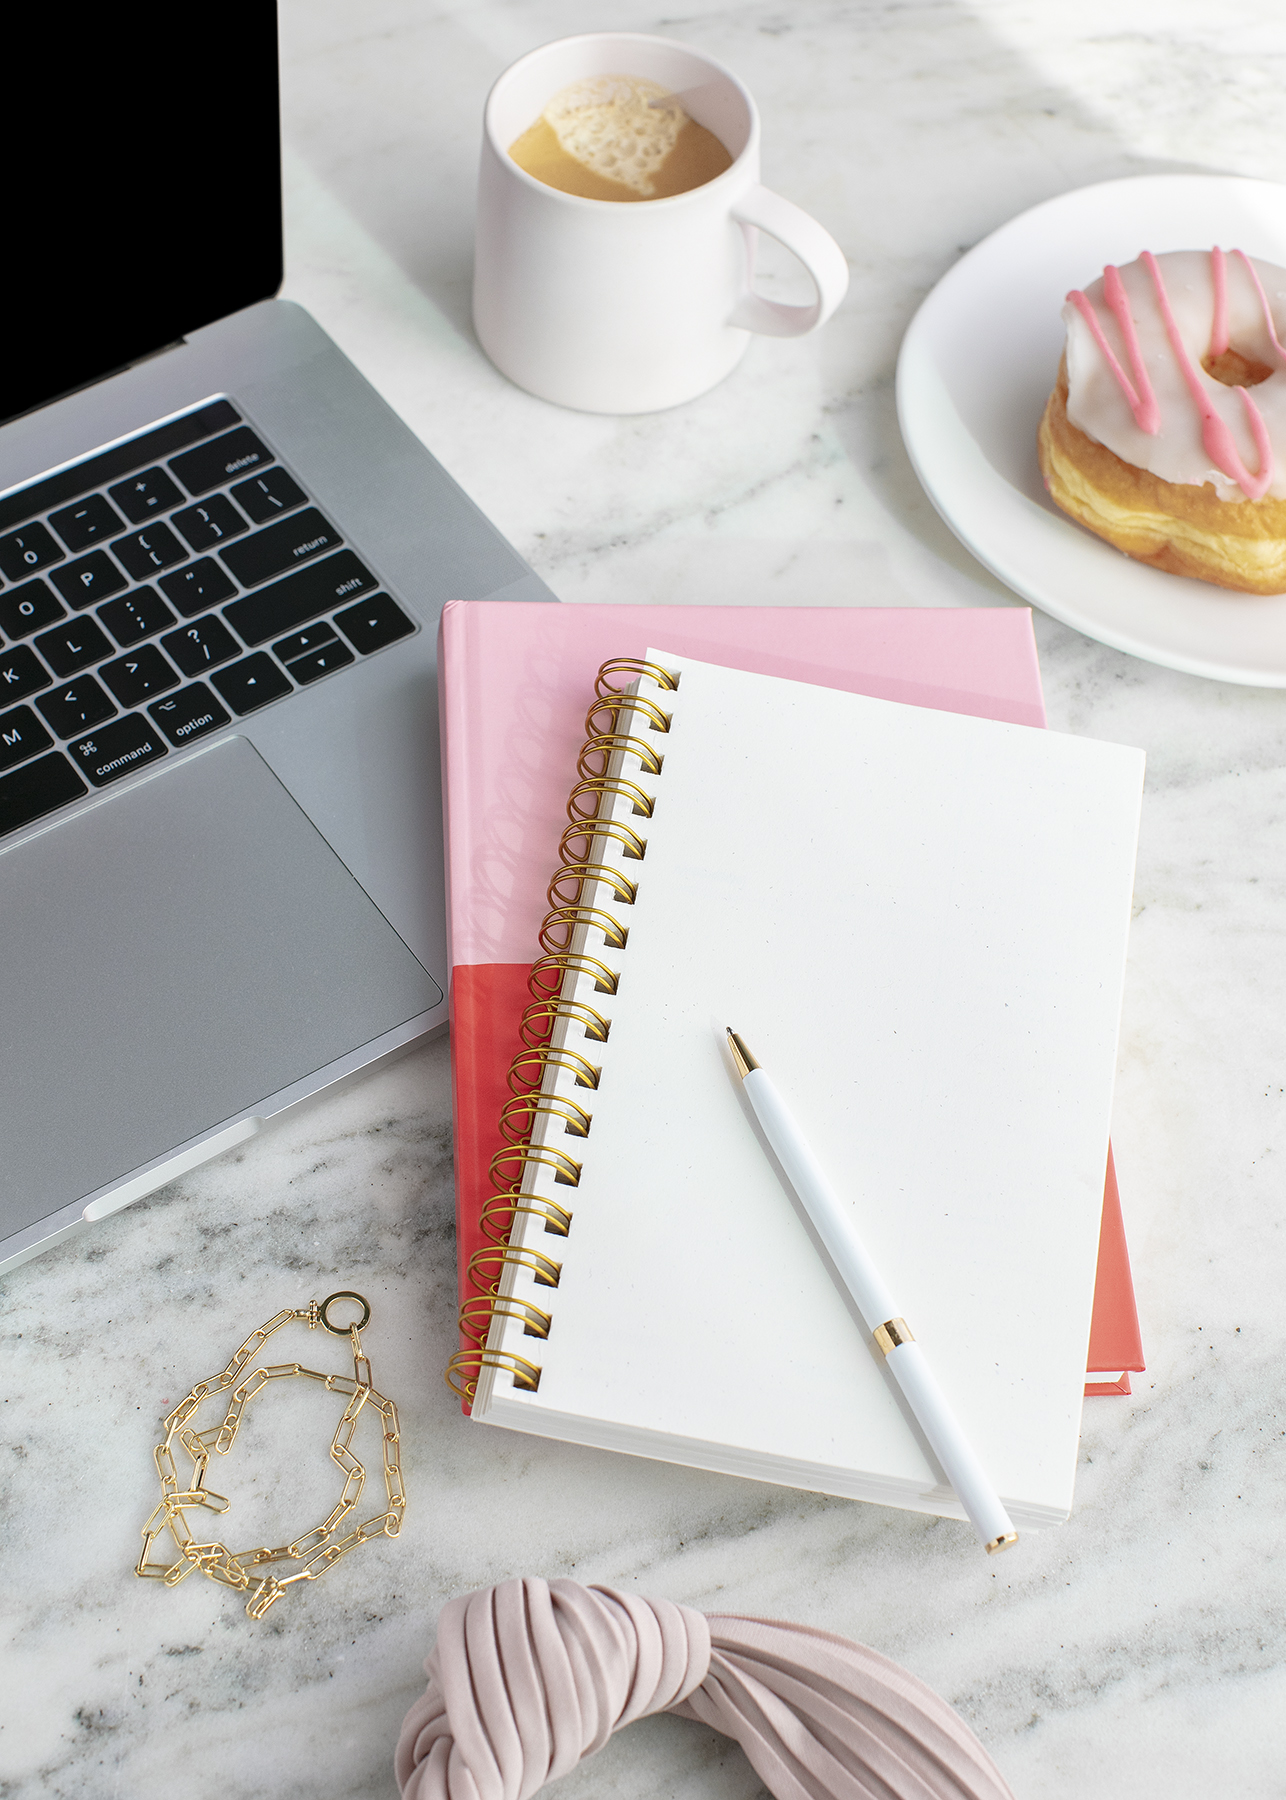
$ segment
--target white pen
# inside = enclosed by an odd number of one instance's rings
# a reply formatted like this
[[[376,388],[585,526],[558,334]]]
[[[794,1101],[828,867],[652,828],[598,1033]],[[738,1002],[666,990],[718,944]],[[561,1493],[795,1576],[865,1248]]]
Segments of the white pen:
[[[829,1255],[841,1285],[851,1298],[989,1555],[1015,1544],[1018,1536],[990,1480],[961,1429],[923,1354],[903,1319],[895,1314],[894,1302],[843,1205],[776,1088],[738,1034],[727,1027],[728,1041],[745,1091],[766,1138],[796,1192]]]

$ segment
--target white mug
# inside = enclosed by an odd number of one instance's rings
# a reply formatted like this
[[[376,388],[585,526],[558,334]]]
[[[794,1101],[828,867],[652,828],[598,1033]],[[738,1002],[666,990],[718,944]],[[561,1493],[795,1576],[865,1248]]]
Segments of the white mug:
[[[848,267],[838,245],[814,219],[759,184],[759,119],[752,97],[735,77],[715,61],[675,41],[636,33],[594,33],[556,41],[526,55],[498,78],[486,102],[478,200],[473,305],[477,337],[494,364],[519,386],[549,401],[591,412],[630,414],[670,408],[703,393],[734,369],[753,333],[794,337],[814,330],[833,313],[847,291]],[[622,73],[654,80],[678,95],[689,116],[717,136],[734,159],[730,168],[707,184],[674,196],[641,202],[603,202],[552,189],[521,169],[507,153],[558,91],[582,77]],[[758,230],[779,240],[805,265],[817,291],[812,305],[783,305],[756,294],[751,286]]]

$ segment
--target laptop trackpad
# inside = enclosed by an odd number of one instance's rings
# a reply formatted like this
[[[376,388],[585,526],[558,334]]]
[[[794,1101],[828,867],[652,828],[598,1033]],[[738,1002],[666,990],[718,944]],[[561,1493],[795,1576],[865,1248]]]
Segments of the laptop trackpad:
[[[0,856],[0,1054],[3,1058],[0,1107],[0,1235],[36,1222],[441,1003],[441,991],[249,743],[236,736]]]

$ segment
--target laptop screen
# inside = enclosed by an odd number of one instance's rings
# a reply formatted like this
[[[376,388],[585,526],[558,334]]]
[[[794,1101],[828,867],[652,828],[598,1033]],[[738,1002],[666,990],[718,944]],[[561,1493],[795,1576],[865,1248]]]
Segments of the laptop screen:
[[[21,50],[11,44],[0,130],[11,220],[4,295],[4,354],[0,361],[0,419],[8,419],[133,363],[215,320],[275,293],[282,279],[281,197],[276,0],[247,0],[228,10],[144,2],[127,7],[24,8]]]

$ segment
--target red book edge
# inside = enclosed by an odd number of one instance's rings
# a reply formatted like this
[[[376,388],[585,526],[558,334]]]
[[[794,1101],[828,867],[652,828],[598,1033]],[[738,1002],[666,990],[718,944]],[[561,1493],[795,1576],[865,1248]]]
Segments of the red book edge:
[[[1092,1381],[1086,1383],[1085,1396],[1131,1394],[1129,1372],[1142,1372],[1145,1368],[1132,1278],[1112,1150],[1109,1146],[1087,1365],[1087,1373],[1120,1372],[1114,1381]]]
[[[492,1190],[487,1174],[493,1156],[505,1143],[497,1124],[505,1101],[510,1097],[507,1079],[523,1011],[531,998],[527,985],[531,964],[458,964],[452,973],[450,1003],[456,1144],[457,1238],[460,1304],[477,1291],[466,1276],[471,1256],[490,1242],[480,1226],[482,1209]],[[1086,1382],[1085,1396],[1130,1394],[1129,1373],[1145,1369],[1136,1306],[1113,1157],[1109,1147],[1086,1372],[1119,1374],[1116,1380]],[[472,1341],[461,1335],[461,1349],[472,1349]]]

